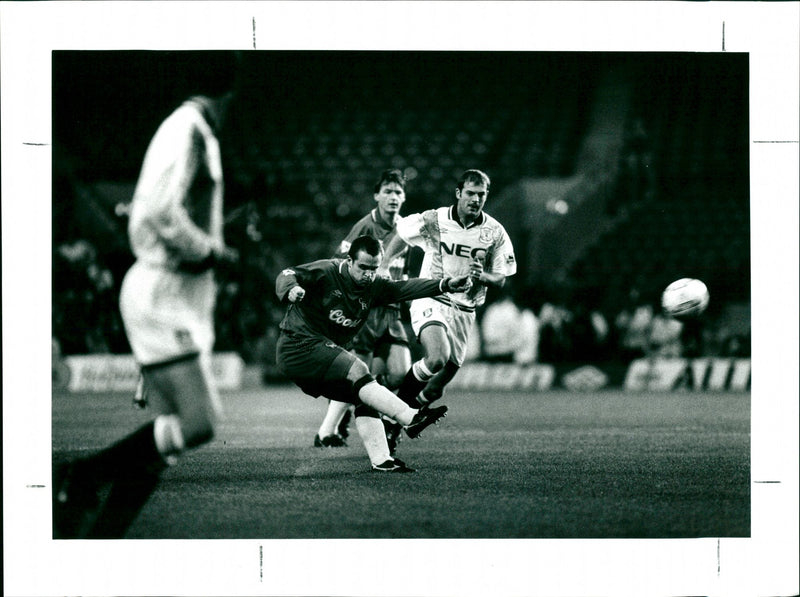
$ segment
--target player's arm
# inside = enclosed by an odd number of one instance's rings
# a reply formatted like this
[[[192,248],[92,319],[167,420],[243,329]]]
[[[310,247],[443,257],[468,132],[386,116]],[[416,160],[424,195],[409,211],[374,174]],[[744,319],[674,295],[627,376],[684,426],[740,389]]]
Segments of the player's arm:
[[[403,281],[376,280],[376,284],[382,284],[377,295],[376,304],[387,304],[406,301],[420,298],[436,296],[450,292],[464,292],[471,286],[470,275],[463,276],[439,279],[432,279],[413,278]]]
[[[485,270],[482,262],[476,259],[471,261],[470,266],[470,277],[474,283],[480,284],[491,287],[500,288],[504,287],[506,276],[504,273],[490,272]]]
[[[218,239],[209,234],[193,222],[185,204],[199,167],[204,140],[200,132],[188,122],[177,120],[168,124],[157,133],[148,149],[137,189],[137,199],[145,204],[148,214],[148,222],[162,241],[188,270],[204,271],[219,261],[233,261],[236,257],[235,251],[227,247]]]
[[[386,244],[384,246],[384,255],[380,266],[377,271],[377,274],[382,277],[389,277],[389,268],[395,258],[402,254],[407,249],[408,245],[404,239],[399,234],[393,233]]]
[[[366,228],[360,220],[354,225],[346,236],[338,246],[334,256],[340,258],[344,258],[346,257],[353,240],[358,237],[368,233]]]
[[[318,261],[307,264],[285,269],[280,273],[276,279],[276,294],[281,302],[289,302],[294,303],[302,301],[306,294],[306,289],[314,287],[324,274],[324,261]]]

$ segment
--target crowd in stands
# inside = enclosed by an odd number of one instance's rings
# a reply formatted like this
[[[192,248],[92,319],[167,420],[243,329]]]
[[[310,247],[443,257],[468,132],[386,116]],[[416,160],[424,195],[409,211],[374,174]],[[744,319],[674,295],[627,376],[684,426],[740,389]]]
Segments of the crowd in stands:
[[[635,291],[628,298],[627,304],[612,312],[587,307],[588,300],[549,301],[511,283],[505,291],[489,296],[489,302],[479,310],[469,358],[491,362],[512,362],[520,364],[625,361],[645,356],[682,357],[716,356],[727,357],[750,357],[750,332],[731,329],[719,317],[710,316],[694,321],[681,322],[663,315],[656,301],[639,300]],[[117,301],[122,272],[116,275],[104,264],[95,247],[87,241],[80,240],[55,247],[53,274],[53,343],[61,355],[129,352],[118,310]],[[274,299],[271,278],[265,274],[259,279],[223,271],[224,281],[218,298],[216,351],[237,351],[247,363],[271,366],[274,362],[274,346],[283,309]],[[283,266],[279,258],[268,270]]]

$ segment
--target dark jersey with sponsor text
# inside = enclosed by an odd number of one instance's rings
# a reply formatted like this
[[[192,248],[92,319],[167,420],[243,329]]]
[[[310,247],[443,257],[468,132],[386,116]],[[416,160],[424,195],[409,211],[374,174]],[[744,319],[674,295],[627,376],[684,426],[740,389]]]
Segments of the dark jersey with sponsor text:
[[[276,279],[276,294],[283,302],[293,286],[300,285],[307,291],[302,301],[290,304],[279,328],[298,335],[316,337],[323,336],[341,346],[346,346],[364,324],[371,308],[378,306],[441,294],[440,279],[411,279],[403,281],[395,281],[377,278],[365,286],[358,286],[349,274],[347,261],[338,259],[326,259],[283,270]]]

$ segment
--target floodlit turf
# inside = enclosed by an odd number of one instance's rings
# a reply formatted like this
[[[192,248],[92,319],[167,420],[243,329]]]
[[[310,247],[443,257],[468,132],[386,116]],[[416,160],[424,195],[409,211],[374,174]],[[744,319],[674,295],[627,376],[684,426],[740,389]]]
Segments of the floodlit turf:
[[[292,387],[283,386],[225,394],[227,414],[212,443],[187,455],[164,475],[161,485],[128,533],[129,538],[640,538],[741,537],[750,536],[750,393],[671,393],[646,395],[611,391],[582,394],[560,392],[449,393],[444,402],[451,410],[442,423],[425,431],[417,441],[403,437],[397,455],[419,471],[412,474],[373,473],[354,426],[348,448],[322,450],[311,445],[326,405],[324,399],[314,400]],[[133,409],[128,395],[55,395],[53,401],[53,461],[102,447],[147,420],[148,413]]]

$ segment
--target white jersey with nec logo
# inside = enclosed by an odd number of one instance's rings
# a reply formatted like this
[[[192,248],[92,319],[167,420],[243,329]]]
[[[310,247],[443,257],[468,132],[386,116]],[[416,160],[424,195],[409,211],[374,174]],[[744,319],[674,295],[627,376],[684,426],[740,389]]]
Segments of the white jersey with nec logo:
[[[459,221],[455,206],[449,206],[409,215],[397,221],[396,229],[399,236],[410,245],[422,248],[425,252],[419,276],[425,278],[452,277],[469,274],[471,260],[476,259],[483,263],[485,271],[510,276],[516,273],[516,261],[511,241],[502,224],[484,212],[470,227],[466,227]],[[478,285],[466,292],[447,294],[448,300],[459,306],[471,308],[481,305],[485,301],[486,286]]]

